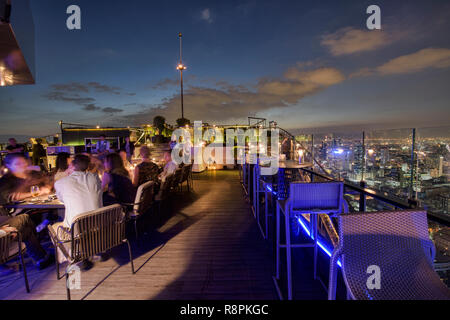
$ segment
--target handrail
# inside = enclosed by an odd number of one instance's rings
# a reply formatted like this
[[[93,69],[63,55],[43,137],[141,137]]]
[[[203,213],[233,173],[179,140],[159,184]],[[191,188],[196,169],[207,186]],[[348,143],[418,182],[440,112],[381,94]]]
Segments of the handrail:
[[[371,189],[361,186],[357,186],[348,182],[344,180],[343,182],[345,187],[353,190],[359,193],[365,197],[369,196],[376,199],[380,201],[391,205],[397,208],[404,209],[413,209],[418,208],[418,203],[414,200],[408,199],[408,202],[389,197],[375,190]],[[308,173],[330,181],[336,181],[336,179],[307,168],[299,168]],[[432,213],[427,210],[427,214],[430,219],[450,227],[450,222]],[[364,210],[361,211],[365,211],[365,208],[359,208]]]

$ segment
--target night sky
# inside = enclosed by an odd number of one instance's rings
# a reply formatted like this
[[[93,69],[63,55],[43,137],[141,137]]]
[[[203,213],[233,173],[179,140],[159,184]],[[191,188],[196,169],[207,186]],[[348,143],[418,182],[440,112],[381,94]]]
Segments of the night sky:
[[[247,123],[247,116],[258,116],[277,121],[280,126],[289,129],[335,130],[340,129],[417,127],[448,125],[450,117],[450,3],[445,1],[169,1],[38,0],[31,2],[35,28],[36,54],[36,85],[0,88],[0,135],[45,135],[59,132],[58,121],[107,126],[141,125],[151,123],[155,115],[164,115],[171,124],[180,117],[179,74],[176,68],[179,57],[178,33],[183,32],[183,60],[188,68],[185,73],[185,115],[188,119],[218,124]],[[66,8],[72,4],[80,5],[82,15],[82,29],[73,31],[66,29]],[[372,4],[380,5],[382,30],[369,31],[366,27],[366,8]]]

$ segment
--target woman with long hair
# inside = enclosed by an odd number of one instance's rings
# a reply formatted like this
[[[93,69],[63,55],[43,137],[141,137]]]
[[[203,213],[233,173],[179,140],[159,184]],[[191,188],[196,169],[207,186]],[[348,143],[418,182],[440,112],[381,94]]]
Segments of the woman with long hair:
[[[105,171],[102,180],[102,187],[104,191],[103,201],[104,207],[115,203],[134,203],[136,194],[136,190],[132,183],[128,172],[125,168],[122,159],[119,154],[115,153],[106,155],[104,162]]]
[[[57,155],[55,167],[55,172],[54,181],[58,181],[58,180],[67,176],[70,175],[71,171],[72,171],[70,167],[71,159],[70,154],[65,152],[62,152]]]
[[[146,146],[142,146],[139,152],[142,159],[141,163],[136,166],[134,173],[133,185],[136,187],[148,181],[154,181],[158,185],[158,175],[160,171],[158,166],[150,160],[150,149]]]

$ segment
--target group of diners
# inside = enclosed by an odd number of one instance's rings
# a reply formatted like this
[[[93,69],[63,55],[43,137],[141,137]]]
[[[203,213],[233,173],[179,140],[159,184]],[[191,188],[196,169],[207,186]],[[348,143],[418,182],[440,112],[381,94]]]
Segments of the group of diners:
[[[178,166],[172,160],[170,151],[164,152],[164,159],[165,165],[161,168],[155,163],[150,160],[150,149],[146,146],[142,146],[139,151],[141,158],[140,164],[134,165],[130,163],[127,150],[111,153],[106,153],[101,161],[98,156],[85,153],[72,156],[66,153],[59,153],[56,162],[56,166],[50,174],[40,171],[38,167],[31,166],[30,160],[21,152],[8,154],[3,161],[8,172],[0,178],[0,236],[15,231],[20,232],[30,255],[40,270],[54,262],[54,255],[46,252],[40,244],[38,234],[48,226],[58,231],[62,225],[63,230],[69,230],[76,217],[84,213],[117,203],[134,203],[137,189],[142,184],[149,181],[153,181],[155,187],[154,194],[158,193],[159,187],[165,180],[167,176],[174,174]],[[44,196],[54,193],[64,205],[66,210],[46,210],[19,211],[10,212],[2,206],[36,196]],[[92,264],[88,259],[84,264],[84,268],[89,268]]]

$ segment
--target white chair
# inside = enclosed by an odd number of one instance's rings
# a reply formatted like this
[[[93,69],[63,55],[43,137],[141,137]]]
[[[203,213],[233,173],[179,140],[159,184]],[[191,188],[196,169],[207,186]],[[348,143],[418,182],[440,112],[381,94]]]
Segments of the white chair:
[[[134,222],[134,226],[136,238],[138,237],[137,220],[141,217],[152,207],[154,195],[154,181],[149,181],[142,184],[138,188],[136,194],[135,203],[121,203],[127,210],[127,214],[128,218]]]

